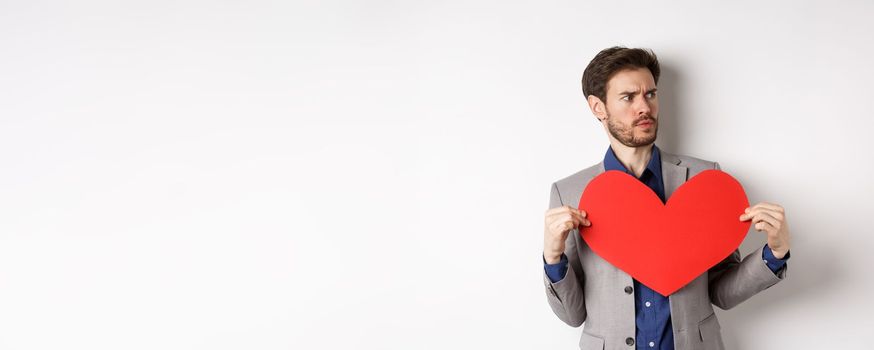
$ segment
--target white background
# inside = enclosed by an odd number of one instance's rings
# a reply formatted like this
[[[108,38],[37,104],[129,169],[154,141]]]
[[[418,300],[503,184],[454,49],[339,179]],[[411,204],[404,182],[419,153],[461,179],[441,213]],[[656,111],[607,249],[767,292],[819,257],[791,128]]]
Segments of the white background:
[[[605,133],[584,104],[579,82],[584,67],[599,50],[616,44],[653,48],[662,61],[660,148],[718,162],[744,184],[751,201],[771,200],[786,206],[793,239],[789,278],[734,309],[719,313],[727,346],[737,349],[869,348],[872,323],[872,161],[871,157],[874,7],[870,2],[736,1],[732,2],[468,1],[356,1],[0,1],[0,349],[551,349],[576,349],[580,329],[566,326],[549,311],[541,280],[542,222],[551,183],[601,160],[608,144]],[[753,230],[741,250],[744,255],[765,241]]]

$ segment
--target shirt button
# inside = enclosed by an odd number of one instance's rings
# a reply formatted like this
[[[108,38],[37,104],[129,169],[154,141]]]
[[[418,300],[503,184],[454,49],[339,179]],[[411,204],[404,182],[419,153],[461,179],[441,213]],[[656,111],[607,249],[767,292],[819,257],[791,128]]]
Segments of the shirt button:
[[[763,259],[764,263],[767,264],[768,264],[768,261]]]
[[[628,294],[632,294],[633,292],[633,288],[630,286],[626,286],[624,289],[625,293]]]
[[[651,305],[651,302],[647,301],[646,303],[645,301],[645,306],[648,307],[652,306]]]
[[[649,347],[654,347],[655,345],[655,343],[651,341],[651,342],[648,343]]]
[[[633,338],[629,337],[627,338],[626,339],[626,344],[630,346],[633,346],[635,341],[634,340]]]

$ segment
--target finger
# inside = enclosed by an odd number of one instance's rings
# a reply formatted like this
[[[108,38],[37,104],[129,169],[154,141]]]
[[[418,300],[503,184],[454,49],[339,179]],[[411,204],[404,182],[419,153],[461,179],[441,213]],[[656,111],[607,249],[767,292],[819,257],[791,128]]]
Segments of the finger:
[[[563,206],[548,210],[546,214],[548,220],[560,220],[562,215],[570,215],[576,222],[577,225],[582,224],[589,227],[590,223],[589,220],[585,218],[584,211],[579,210],[568,206]]]
[[[561,220],[571,220],[577,225],[581,224],[585,219],[580,216],[576,211],[572,210],[565,214],[567,215],[561,217]]]
[[[558,207],[550,209],[545,213],[547,217],[551,216],[555,216],[564,214],[568,214],[573,212],[577,210],[568,206],[560,206],[562,207]]]
[[[583,218],[578,215],[572,215],[572,219],[574,224],[574,227],[578,227],[583,225],[588,221],[584,218]]]
[[[763,209],[762,213],[766,213],[777,220],[779,222],[783,222],[785,217],[783,212],[767,209]]]
[[[748,218],[753,218],[758,215],[765,214],[775,219],[777,221],[771,224],[778,227],[777,223],[781,222],[785,219],[783,213],[769,209],[763,208],[757,208],[743,215],[741,220],[744,221],[744,215]]]
[[[741,220],[739,221],[746,221],[750,220],[753,216],[754,214],[751,213],[752,208],[756,207],[754,205],[753,207],[749,207],[745,208],[744,213],[741,214],[739,219]]]
[[[576,220],[581,224],[585,226],[590,226],[591,224],[589,220],[582,214],[578,211],[573,211],[575,212],[572,212]]]
[[[741,216],[741,221],[746,221],[751,219],[760,211],[759,207],[754,206],[752,207],[746,208],[744,212]]]
[[[779,225],[779,221],[775,218],[766,212],[763,211],[758,213],[753,217],[753,222],[755,223],[762,222],[766,222],[773,227],[778,227]]]
[[[769,234],[775,230],[775,228],[766,221],[759,221],[754,226],[756,230],[760,232],[764,231]]]
[[[773,224],[768,221],[760,219],[754,218],[753,221],[755,229],[760,232],[764,231],[768,236],[776,235],[777,229]]]
[[[551,231],[556,232],[562,232],[572,230],[575,224],[571,221],[555,221],[557,222],[553,222],[550,226]]]
[[[554,221],[559,223],[559,227],[565,230],[580,226],[582,223],[581,218],[578,218],[569,213],[567,213],[560,217],[555,218]]]
[[[758,208],[764,208],[772,210],[779,212],[784,212],[784,208],[781,206],[773,203],[765,202],[760,202],[758,203],[749,209]]]
[[[784,216],[783,212],[778,211],[767,208],[761,207],[754,207],[752,210],[748,209],[745,213],[741,215],[740,220],[742,221],[746,221],[752,218],[761,213],[766,213],[779,221],[784,221]]]

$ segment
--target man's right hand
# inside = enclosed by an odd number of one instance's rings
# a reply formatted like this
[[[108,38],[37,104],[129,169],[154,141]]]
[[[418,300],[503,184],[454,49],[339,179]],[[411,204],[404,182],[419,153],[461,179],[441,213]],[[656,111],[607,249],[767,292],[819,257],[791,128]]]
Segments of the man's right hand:
[[[545,216],[544,249],[544,258],[548,264],[553,264],[558,263],[565,249],[565,244],[568,233],[573,229],[582,226],[591,226],[590,222],[586,217],[585,211],[565,206],[550,209],[546,211]]]

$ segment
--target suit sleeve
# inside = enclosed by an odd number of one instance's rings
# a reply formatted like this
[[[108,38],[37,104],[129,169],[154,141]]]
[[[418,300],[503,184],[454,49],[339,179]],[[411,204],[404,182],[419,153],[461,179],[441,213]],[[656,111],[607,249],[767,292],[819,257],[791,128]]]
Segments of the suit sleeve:
[[[788,268],[788,263],[777,273],[773,272],[762,258],[764,246],[747,255],[741,261],[739,250],[736,250],[720,263],[708,270],[709,292],[711,302],[718,307],[725,310],[732,308],[756,294],[780,282],[786,275]],[[720,170],[719,164],[715,163],[714,168]]]
[[[583,284],[584,276],[578,251],[579,233],[578,229],[573,229],[568,235],[564,252],[568,262],[568,267],[561,279],[553,283],[544,269],[543,280],[549,305],[558,318],[572,327],[579,327],[586,320],[586,311]],[[557,186],[553,183],[551,190],[549,208],[555,208],[563,205]]]

